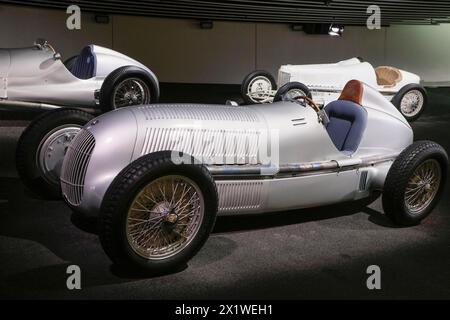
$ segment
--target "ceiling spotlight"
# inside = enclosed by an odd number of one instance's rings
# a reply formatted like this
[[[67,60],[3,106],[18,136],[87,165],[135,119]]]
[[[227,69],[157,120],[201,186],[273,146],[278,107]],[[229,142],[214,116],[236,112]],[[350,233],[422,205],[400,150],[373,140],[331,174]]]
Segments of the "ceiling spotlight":
[[[344,31],[344,27],[345,26],[332,23],[331,25],[330,23],[328,34],[331,36],[342,36],[342,35]]]

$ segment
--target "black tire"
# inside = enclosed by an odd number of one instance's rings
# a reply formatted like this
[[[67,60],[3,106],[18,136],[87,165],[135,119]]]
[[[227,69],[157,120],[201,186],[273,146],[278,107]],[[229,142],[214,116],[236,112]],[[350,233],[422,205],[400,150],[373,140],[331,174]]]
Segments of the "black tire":
[[[64,64],[66,68],[70,71],[71,71],[73,66],[74,66],[75,63],[77,58],[78,58],[78,55],[74,55],[76,56],[73,56],[64,61]]]
[[[53,131],[62,126],[68,125],[83,126],[94,117],[93,115],[77,109],[69,108],[63,108],[50,111],[41,115],[32,122],[30,124],[21,135],[18,141],[16,151],[16,166],[19,176],[26,187],[36,194],[47,199],[58,199],[61,197],[60,184],[45,177],[45,174],[38,164],[38,153],[41,146],[48,136]]]
[[[147,273],[164,273],[178,268],[185,265],[187,261],[197,253],[206,241],[214,226],[218,207],[218,198],[216,186],[213,179],[208,171],[204,166],[191,164],[174,164],[171,159],[171,152],[163,151],[144,156],[134,161],[119,173],[106,192],[101,208],[99,223],[99,234],[102,247],[113,262],[119,266]],[[204,204],[204,215],[202,223],[197,233],[189,244],[176,255],[159,260],[153,260],[147,259],[136,253],[128,242],[126,232],[126,225],[128,210],[135,196],[149,183],[159,178],[168,175],[178,175],[189,178],[197,184],[203,194]]]
[[[395,95],[391,101],[394,105],[402,114],[408,122],[412,122],[418,119],[422,114],[425,110],[428,104],[428,96],[427,92],[425,88],[418,84],[410,84],[401,88],[397,94]],[[402,100],[406,94],[412,90],[416,90],[420,92],[422,94],[423,100],[423,104],[419,112],[411,116],[409,116],[402,111],[401,108],[401,104]]]
[[[429,141],[417,141],[403,151],[394,162],[391,167],[386,178],[382,199],[383,209],[388,217],[397,224],[405,226],[415,225],[429,215],[439,200],[443,192],[447,176],[448,160],[448,156],[446,152],[439,144]],[[416,169],[423,163],[430,159],[436,160],[440,167],[441,173],[441,177],[439,187],[432,201],[419,211],[413,213],[408,207],[406,203],[406,189],[411,178]]]
[[[270,81],[272,90],[276,90],[277,87],[276,82],[274,78],[269,72],[261,70],[257,70],[252,72],[245,77],[241,85],[241,94],[245,104],[255,104],[259,103],[251,99],[248,95],[248,89],[253,79],[257,78],[258,77],[264,77],[268,79]]]
[[[287,95],[288,92],[294,90],[301,90],[304,94],[306,96],[309,98],[313,98],[311,92],[307,86],[302,83],[298,82],[289,82],[284,85],[280,88],[278,90],[274,98],[274,102],[289,100],[288,96]]]
[[[145,103],[157,103],[159,100],[159,87],[157,79],[144,69],[134,66],[123,66],[110,73],[105,79],[100,90],[99,99],[100,107],[102,112],[107,112],[115,109],[114,97],[115,88],[128,78],[136,78],[142,81],[146,86],[149,91],[150,96]]]

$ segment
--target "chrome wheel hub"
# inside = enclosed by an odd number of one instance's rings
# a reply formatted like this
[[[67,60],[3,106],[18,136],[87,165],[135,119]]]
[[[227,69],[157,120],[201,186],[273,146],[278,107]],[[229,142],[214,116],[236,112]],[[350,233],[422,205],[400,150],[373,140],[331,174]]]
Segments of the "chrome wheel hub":
[[[133,105],[137,105],[146,104],[150,102],[150,91],[146,83],[140,79],[136,78],[130,78],[123,81],[117,86],[114,92],[114,107],[119,108]]]
[[[140,191],[133,201],[128,212],[126,224],[126,233],[128,242],[133,251],[145,259],[154,260],[164,259],[175,255],[181,251],[191,242],[198,232],[204,216],[204,205],[203,196],[197,184],[186,177],[173,175],[159,178],[151,182]]]
[[[257,103],[263,101],[267,100],[269,98],[271,90],[272,90],[272,85],[270,81],[267,77],[261,76],[260,76],[253,78],[248,87],[247,94],[253,102]]]
[[[74,125],[65,125],[57,128],[48,133],[42,140],[40,146],[38,147],[36,156],[37,162],[37,166],[46,180],[53,183],[59,183],[59,179],[60,177],[62,164],[69,145],[75,136],[80,130],[82,126]]]
[[[417,115],[421,110],[423,106],[424,102],[424,98],[422,93],[418,90],[411,90],[402,97],[400,109],[402,113],[407,116],[411,117]]]
[[[405,204],[410,213],[417,215],[423,212],[428,207],[435,197],[438,191],[441,181],[441,168],[438,162],[433,159],[427,160],[417,167],[412,176],[408,182],[405,192]]]

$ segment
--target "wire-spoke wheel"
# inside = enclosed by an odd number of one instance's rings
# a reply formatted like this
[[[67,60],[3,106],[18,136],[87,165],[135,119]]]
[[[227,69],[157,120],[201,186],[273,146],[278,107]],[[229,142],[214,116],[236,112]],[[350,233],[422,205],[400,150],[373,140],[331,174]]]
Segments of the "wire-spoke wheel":
[[[422,109],[424,104],[424,95],[418,90],[410,90],[405,94],[401,100],[400,105],[400,109],[403,115],[404,115],[410,118],[414,117],[421,112]]]
[[[166,176],[155,180],[144,187],[131,204],[127,218],[127,238],[133,250],[142,257],[148,259],[163,259],[176,254],[185,248],[196,235],[203,220],[204,212],[203,196],[197,184],[188,178],[180,176]]]
[[[150,91],[146,83],[140,79],[136,78],[130,78],[124,80],[118,84],[114,91],[113,95],[114,107],[115,109],[129,106],[136,105],[148,104],[151,100],[151,96]]]
[[[211,232],[214,225],[218,206],[217,190],[213,179],[209,172],[204,166],[193,164],[174,164],[171,159],[171,152],[165,151],[147,155],[137,159],[120,172],[111,184],[103,199],[100,216],[99,234],[102,246],[113,262],[119,265],[135,269],[152,272],[166,272],[184,265],[201,248]]]
[[[267,102],[271,95],[272,87],[270,80],[267,77],[263,76],[260,76],[253,78],[249,85],[247,89],[247,95],[251,101],[252,100],[255,103],[262,103]]]
[[[241,94],[246,104],[252,104],[267,103],[272,102],[275,89],[276,91],[276,83],[274,77],[270,73],[266,71],[259,70],[251,73],[246,76],[243,81],[241,87]]]
[[[442,177],[442,171],[439,163],[434,159],[429,159],[418,166],[415,170],[409,181],[405,191],[405,204],[408,210],[414,215],[420,214],[425,209],[426,209],[435,197],[439,189]]]
[[[99,93],[99,103],[102,112],[107,112],[119,108],[145,104],[156,103],[159,99],[159,85],[156,76],[149,71],[136,66],[124,66],[115,70],[108,75],[103,82],[102,86]]]
[[[417,141],[403,151],[394,162],[391,167],[386,178],[382,200],[385,213],[396,223],[402,225],[412,225],[417,224],[427,216],[434,208],[441,197],[445,182],[444,178],[447,174],[448,160],[447,154],[441,146],[431,141]]]
[[[418,84],[409,84],[400,89],[395,96],[391,100],[392,104],[397,108],[407,121],[412,122],[418,119],[426,109],[428,102],[428,97],[427,92],[425,88]]]

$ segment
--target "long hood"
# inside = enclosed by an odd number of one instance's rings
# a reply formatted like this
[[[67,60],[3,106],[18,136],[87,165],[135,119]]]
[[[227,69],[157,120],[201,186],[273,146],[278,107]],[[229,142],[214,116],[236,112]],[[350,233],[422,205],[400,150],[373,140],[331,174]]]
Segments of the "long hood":
[[[37,74],[42,73],[42,69],[47,68],[46,61],[51,61],[48,59],[53,59],[53,54],[47,50],[41,50],[36,47],[30,47],[28,48],[6,49],[0,49],[0,77],[28,77]]]
[[[200,105],[176,104],[170,105],[159,104],[155,105],[141,106],[131,109],[137,119],[138,137],[133,158],[137,158],[145,154],[163,150],[179,151],[193,156],[200,161],[207,163],[255,163],[259,162],[257,153],[259,138],[262,131],[266,129],[266,123],[256,110],[249,107],[241,107],[217,105]]]
[[[309,87],[319,89],[322,87],[333,88],[341,88],[349,81],[353,79],[357,79],[376,87],[376,75],[373,66],[366,62],[360,63],[352,62],[353,59],[348,60],[332,64],[291,65],[285,65],[281,66],[279,72],[290,74],[290,81],[298,81],[303,83]]]

